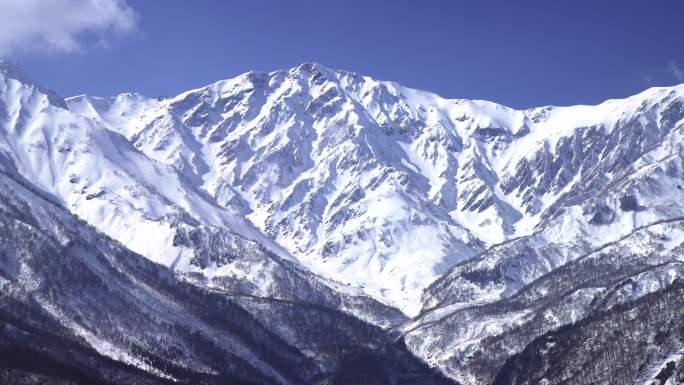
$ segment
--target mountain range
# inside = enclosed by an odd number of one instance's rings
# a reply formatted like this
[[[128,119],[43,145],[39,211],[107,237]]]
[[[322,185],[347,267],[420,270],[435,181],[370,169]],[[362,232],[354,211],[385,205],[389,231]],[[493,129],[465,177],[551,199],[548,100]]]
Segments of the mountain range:
[[[684,381],[684,326],[681,321],[684,260],[684,85],[650,89],[631,97],[590,106],[544,107],[518,110],[488,101],[452,99],[312,63],[269,73],[251,72],[171,97],[150,98],[131,93],[110,97],[82,95],[65,99],[31,80],[16,64],[0,60],[0,239],[0,304],[0,377],[11,383],[404,384],[531,384],[640,383],[670,385]]]

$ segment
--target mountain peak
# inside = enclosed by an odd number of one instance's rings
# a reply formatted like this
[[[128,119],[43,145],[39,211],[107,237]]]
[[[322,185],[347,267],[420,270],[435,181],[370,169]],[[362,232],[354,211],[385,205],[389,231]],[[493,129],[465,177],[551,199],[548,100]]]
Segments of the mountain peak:
[[[23,71],[17,63],[7,59],[0,59],[0,73],[6,77],[14,79],[19,81],[23,83],[30,83],[32,82],[28,75]]]
[[[331,68],[316,62],[305,62],[287,71],[291,74],[296,74],[301,76],[310,77],[317,77],[338,78],[342,76],[349,75],[357,75],[356,73],[344,70]]]
[[[32,80],[31,78],[17,63],[7,59],[0,59],[0,77],[3,77],[17,81],[22,84],[35,88],[39,92],[45,94],[51,104],[63,109],[68,109],[67,105],[64,99],[55,92],[44,87]]]
[[[311,72],[325,70],[329,71],[332,70],[316,62],[305,62],[294,68],[294,70],[303,71],[309,71]]]

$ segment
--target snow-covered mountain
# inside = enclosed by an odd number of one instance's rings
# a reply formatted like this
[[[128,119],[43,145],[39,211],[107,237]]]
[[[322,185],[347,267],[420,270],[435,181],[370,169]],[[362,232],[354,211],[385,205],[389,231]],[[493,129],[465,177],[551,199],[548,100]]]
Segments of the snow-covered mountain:
[[[310,317],[357,317],[388,329],[415,354],[463,384],[505,383],[496,375],[501,368],[529,382],[545,375],[545,369],[520,367],[526,356],[544,348],[543,335],[580,321],[614,330],[615,322],[593,323],[596,317],[610,318],[630,307],[646,312],[656,294],[678,292],[684,253],[684,85],[649,89],[637,95],[592,106],[546,107],[518,110],[487,101],[445,99],[431,93],[309,63],[291,69],[265,73],[252,72],[171,97],[154,99],[131,93],[106,98],[83,95],[64,99],[32,82],[15,65],[0,61],[0,155],[26,182],[108,236],[149,259],[167,266],[182,283],[228,297],[289,345],[316,354],[323,343],[292,324],[292,311],[275,305],[294,304],[296,309],[319,309]],[[677,344],[644,355],[645,366],[657,372],[657,354],[677,354]],[[580,361],[566,361],[568,373]],[[528,369],[537,371],[528,381]]]
[[[384,330],[339,311],[301,301],[240,295],[202,287],[178,280],[171,270],[148,260],[100,233],[72,214],[56,199],[21,176],[7,158],[0,157],[0,296],[0,384],[156,384],[314,385],[387,384],[422,383],[436,385],[452,384],[395,342]]]
[[[665,289],[682,277],[684,258],[682,224],[684,214],[684,86],[649,90],[626,100],[606,102],[596,107],[572,107],[555,110],[577,112],[563,120],[576,122],[591,117],[580,126],[543,140],[541,145],[528,151],[501,182],[501,188],[515,196],[538,198],[543,204],[532,234],[517,237],[491,247],[483,254],[457,265],[426,289],[423,296],[424,311],[400,329],[412,350],[463,383],[489,384],[508,357],[521,351],[537,337],[563,326],[634,301],[654,291]],[[639,357],[645,366],[657,362],[657,352]]]
[[[163,100],[153,100],[129,93],[112,98],[77,97],[66,100],[70,109],[124,135],[133,146],[151,158],[175,168],[223,206],[243,214],[315,273],[362,288],[366,293],[413,316],[419,311],[421,290],[454,265],[479,254],[491,246],[513,238],[532,234],[536,226],[565,207],[583,201],[612,183],[636,161],[659,145],[678,120],[684,88],[652,89],[629,99],[608,101],[597,106],[545,107],[521,111],[484,101],[454,100],[347,72],[331,70],[317,64],[305,64],[290,70],[265,73],[252,72]]]
[[[12,64],[5,62],[0,65],[1,124],[0,149],[13,163],[19,172],[37,186],[58,197],[77,215],[126,245],[156,262],[185,269],[201,261],[195,261],[195,256],[175,244],[174,238],[178,237],[173,225],[179,228],[203,226],[229,230],[241,237],[254,240],[277,251],[276,245],[228,207],[222,207],[172,167],[153,160],[138,151],[125,137],[89,118],[70,111],[63,99],[33,83]],[[196,218],[203,218],[198,224]]]
[[[210,287],[272,298],[307,300],[352,312],[367,320],[385,325],[403,318],[399,312],[365,297],[358,291],[314,275],[290,257],[289,253],[256,228],[234,206],[221,204],[189,178],[172,166],[152,159],[134,147],[124,136],[98,121],[70,110],[63,99],[35,84],[13,64],[3,61],[0,65],[0,154],[7,158],[24,178],[55,197],[73,213],[132,250],[186,275],[187,279]]]
[[[409,147],[414,134],[424,146],[429,146],[429,132],[425,131],[409,106],[400,104],[394,95],[398,89],[394,86],[348,73],[331,71],[320,66],[306,64],[294,69],[267,74],[250,73],[161,101],[151,101],[136,95],[124,95],[111,99],[76,97],[68,100],[70,110],[95,119],[127,137],[134,146],[152,158],[175,167],[223,205],[243,211],[253,223],[317,273],[364,289],[367,294],[416,314],[420,290],[454,264],[483,250],[483,245],[434,201],[431,182],[416,167],[418,156]],[[450,155],[444,152],[434,163],[447,162]]]

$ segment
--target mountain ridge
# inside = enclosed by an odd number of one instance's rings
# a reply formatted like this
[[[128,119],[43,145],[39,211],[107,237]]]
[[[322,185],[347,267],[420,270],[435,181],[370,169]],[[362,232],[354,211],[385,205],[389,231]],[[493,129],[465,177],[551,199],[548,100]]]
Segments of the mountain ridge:
[[[681,94],[682,87],[652,88],[630,98],[609,100],[596,106],[546,107],[516,110],[490,102],[440,98],[435,94],[409,89],[392,82],[377,81],[348,71],[335,71],[317,64],[307,63],[291,69],[268,72],[251,72],[179,94],[145,110],[147,122],[136,123],[136,118],[112,121],[151,157],[184,170],[212,194],[228,194],[261,230],[268,232],[313,270],[345,282],[363,273],[335,261],[321,261],[326,252],[338,250],[353,260],[359,251],[349,250],[345,237],[375,256],[367,261],[352,261],[360,266],[370,264],[376,276],[390,269],[410,270],[424,278],[387,274],[387,280],[413,280],[397,287],[383,286],[367,289],[367,294],[416,314],[416,292],[446,271],[438,266],[454,264],[482,252],[485,248],[511,237],[530,234],[540,219],[532,219],[528,212],[548,209],[551,203],[543,203],[531,195],[517,199],[510,193],[520,186],[510,169],[523,158],[511,151],[502,152],[508,141],[519,141],[521,149],[535,152],[539,142],[551,147],[575,128],[583,125],[614,124],[625,111],[642,101],[663,99],[670,92]],[[395,181],[393,187],[385,180],[386,194],[395,195],[397,204],[404,205],[410,198],[421,201],[407,204],[418,212],[435,212],[434,216],[415,220],[436,223],[425,226],[426,235],[434,237],[431,244],[452,248],[459,238],[465,243],[455,257],[428,245],[420,246],[434,255],[431,270],[416,271],[410,262],[394,256],[409,248],[408,241],[401,242],[396,251],[383,251],[386,235],[376,232],[357,234],[342,227],[363,208],[352,209],[354,202],[335,208],[333,198],[359,197],[367,188],[355,189],[339,177],[321,169],[323,163],[340,171],[350,159],[335,159],[333,152],[322,152],[320,160],[307,160],[307,155],[297,152],[310,148],[315,151],[323,137],[337,146],[344,146],[360,160],[381,158],[379,163],[366,166],[379,177]],[[314,174],[307,179],[268,168],[269,156],[296,165],[296,173],[309,171]],[[277,205],[290,212],[293,207],[315,219],[294,224],[285,222],[284,214],[267,214],[267,210],[279,210]],[[257,160],[285,189],[250,174]],[[225,119],[221,103],[229,103],[252,112]],[[322,125],[314,130],[286,125],[294,115],[294,120]],[[406,197],[395,191],[402,188],[401,180],[408,180],[416,191]],[[391,219],[393,213],[379,213],[371,218],[361,218],[362,223]],[[590,123],[570,117],[588,111],[599,118],[589,118]],[[480,211],[489,210],[489,224],[482,226]],[[358,169],[350,178],[361,181],[361,175],[373,173]],[[379,143],[386,136],[397,144],[385,151],[386,143]],[[399,233],[398,224],[386,226],[386,233]],[[220,143],[224,149],[203,151],[213,143]],[[475,138],[471,149],[462,149],[467,138]],[[163,135],[167,143],[155,142],[150,135]],[[69,98],[71,106],[81,105],[82,99]],[[263,139],[258,133],[261,124],[267,124]],[[448,153],[466,153],[457,160]],[[222,156],[228,150],[242,155]],[[288,234],[276,235],[284,225]],[[386,268],[382,265],[396,261],[398,265]],[[101,99],[116,104],[117,97]],[[257,183],[264,183],[268,187],[253,189]],[[371,135],[366,128],[385,133]],[[447,227],[440,229],[436,222],[448,223]],[[534,131],[535,119],[543,125]],[[371,237],[374,241],[362,241],[358,237]],[[253,148],[272,153],[260,155]],[[186,102],[195,110],[183,110]],[[463,193],[454,188],[454,184],[462,186]],[[320,116],[310,122],[312,112]],[[239,157],[255,157],[244,162]],[[244,185],[245,174],[251,187]],[[233,165],[215,167],[226,162]],[[364,91],[370,99],[364,102]]]

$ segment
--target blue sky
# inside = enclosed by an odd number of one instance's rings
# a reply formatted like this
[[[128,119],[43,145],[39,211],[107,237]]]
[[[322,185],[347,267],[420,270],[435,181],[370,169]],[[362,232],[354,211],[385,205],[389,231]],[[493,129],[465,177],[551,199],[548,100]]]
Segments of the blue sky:
[[[0,9],[0,20],[30,18],[25,31],[0,27],[0,54],[18,62],[34,79],[66,96],[78,94],[111,95],[126,91],[140,92],[149,96],[171,95],[254,69],[268,71],[314,61],[333,68],[345,69],[417,88],[431,90],[445,97],[487,99],[518,107],[595,103],[607,99],[631,95],[651,86],[684,83],[684,0],[615,1],[587,0],[566,1],[408,0],[285,1],[281,0],[220,1],[216,0],[99,0],[97,8],[86,7],[95,0],[51,0],[54,9],[44,10],[39,0],[10,0],[16,9]],[[41,25],[42,31],[31,31],[32,25]],[[37,3],[32,9],[22,4]],[[101,5],[111,3],[106,10]]]

